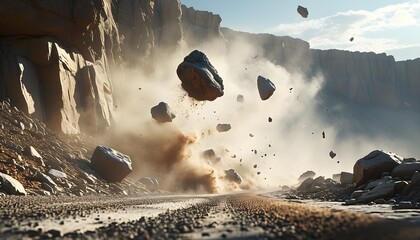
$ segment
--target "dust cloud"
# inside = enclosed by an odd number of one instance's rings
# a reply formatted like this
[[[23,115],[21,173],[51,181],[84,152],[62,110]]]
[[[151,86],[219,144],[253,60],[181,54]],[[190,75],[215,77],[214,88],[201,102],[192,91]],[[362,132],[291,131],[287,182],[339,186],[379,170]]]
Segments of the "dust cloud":
[[[355,161],[372,150],[381,147],[376,137],[351,134],[351,126],[340,124],[340,104],[331,104],[322,97],[323,79],[322,74],[308,78],[296,71],[292,73],[260,56],[261,49],[245,41],[238,39],[225,48],[216,43],[208,42],[197,48],[205,53],[224,81],[225,95],[213,101],[199,102],[189,98],[181,87],[181,83],[176,74],[177,65],[193,50],[184,46],[170,53],[166,52],[158,53],[148,67],[128,68],[114,73],[114,90],[117,94],[117,105],[114,129],[103,138],[105,142],[130,156],[133,161],[133,177],[150,176],[157,178],[163,188],[172,191],[207,193],[218,193],[243,189],[251,190],[276,187],[287,184],[295,184],[299,175],[306,170],[313,170],[319,175],[330,177],[334,173],[351,170]],[[162,101],[167,102],[176,116],[172,123],[159,124],[151,118],[150,108]],[[258,75],[268,78],[275,84],[277,90],[270,99],[261,102],[257,88],[257,79]],[[235,169],[245,179],[240,185],[226,180],[224,171],[231,168]],[[221,159],[218,163],[211,163],[202,157],[201,152],[212,148]],[[220,123],[231,124],[232,128],[229,132],[217,133],[216,126]],[[328,155],[331,150],[338,154],[333,161]],[[243,95],[245,101],[237,102],[238,95]],[[323,131],[326,135],[325,140],[322,136]]]

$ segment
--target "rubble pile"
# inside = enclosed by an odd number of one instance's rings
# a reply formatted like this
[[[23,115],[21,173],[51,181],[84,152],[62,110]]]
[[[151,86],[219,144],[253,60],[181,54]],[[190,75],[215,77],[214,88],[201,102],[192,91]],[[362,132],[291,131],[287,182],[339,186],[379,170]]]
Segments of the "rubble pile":
[[[306,172],[299,177],[299,186],[292,192],[299,197],[335,201],[343,201],[345,205],[364,204],[392,204],[394,208],[400,209],[405,208],[420,208],[420,172],[419,170],[420,162],[413,158],[403,158],[394,153],[381,150],[375,150],[364,157],[356,161],[354,166],[353,173],[343,172],[339,174],[334,174],[332,178],[325,178],[321,176],[314,178],[316,174],[311,171]]]

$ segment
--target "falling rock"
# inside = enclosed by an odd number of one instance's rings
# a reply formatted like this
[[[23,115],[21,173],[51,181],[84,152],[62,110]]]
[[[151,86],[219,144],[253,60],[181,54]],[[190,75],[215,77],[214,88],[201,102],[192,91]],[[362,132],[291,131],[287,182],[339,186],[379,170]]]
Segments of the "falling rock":
[[[270,122],[272,122],[272,118],[270,117],[268,117],[268,122],[272,123]]]
[[[351,173],[345,172],[341,172],[340,175],[340,183],[346,185],[352,184],[353,182],[353,174]]]
[[[143,177],[139,179],[139,182],[143,184],[148,190],[155,191],[159,189],[159,183],[157,179],[150,177]]]
[[[350,40],[351,43],[354,39],[354,37],[351,37]]]
[[[240,94],[237,96],[237,102],[242,103],[244,102],[244,96]]]
[[[375,200],[381,198],[385,198],[393,196],[394,192],[395,182],[391,180],[388,180],[388,181],[377,186],[371,190],[367,192],[362,194],[358,199],[357,202],[360,203],[367,203]]]
[[[103,178],[110,182],[119,182],[123,180],[128,174],[132,172],[131,160],[130,157],[115,150],[111,148],[103,146],[97,146],[91,158],[91,163],[94,170],[98,172]]]
[[[216,156],[216,154],[213,149],[209,149],[207,150],[203,152],[202,152],[201,156],[206,159],[210,161],[210,162],[214,164],[220,161],[221,159],[220,157]]]
[[[336,156],[336,153],[332,151],[331,152],[330,150],[329,155],[332,159]]]
[[[230,170],[225,170],[225,178],[230,181],[237,183],[237,184],[241,184],[242,180],[243,180],[241,176],[233,169],[228,169]]]
[[[154,118],[157,122],[161,123],[170,122],[176,117],[175,115],[170,109],[168,104],[164,102],[160,102],[159,104],[151,108],[151,112],[152,118]]]
[[[20,182],[9,175],[8,174],[0,173],[0,188],[6,192],[7,193],[13,195],[27,195],[27,193],[25,189],[21,183]]]
[[[260,97],[262,100],[266,100],[270,98],[276,89],[275,85],[268,79],[261,76],[258,76],[257,81],[257,85]]]
[[[300,175],[300,177],[298,179],[299,182],[302,182],[308,178],[313,178],[316,174],[315,172],[308,170],[310,171],[307,171]]]
[[[224,92],[223,80],[219,75],[217,71],[210,62],[206,55],[204,53],[197,50],[193,50],[189,55],[185,57],[183,62],[178,66],[177,70],[177,74],[182,83],[182,86],[189,96],[197,100],[202,101],[208,100],[212,101],[219,97],[223,96]]]
[[[230,130],[231,129],[231,125],[229,124],[219,124],[216,126],[216,130],[219,132],[226,132]]]
[[[385,152],[381,150],[375,150],[370,153],[356,162],[353,168],[354,180],[357,186],[365,183],[371,179],[376,179],[380,177],[383,172],[392,172],[393,169],[401,163],[402,158],[395,154],[390,152]]]
[[[308,12],[307,8],[304,7],[299,5],[297,9],[297,11],[303,18],[307,18],[309,13]]]
[[[394,177],[398,177],[403,180],[410,180],[416,171],[420,171],[420,162],[403,162],[397,166],[392,170],[391,175]]]

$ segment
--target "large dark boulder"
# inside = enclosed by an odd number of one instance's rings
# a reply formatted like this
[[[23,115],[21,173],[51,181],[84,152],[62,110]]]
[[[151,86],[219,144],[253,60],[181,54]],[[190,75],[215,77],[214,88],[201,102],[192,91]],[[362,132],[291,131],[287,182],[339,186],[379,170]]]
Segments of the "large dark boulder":
[[[304,7],[299,5],[297,9],[297,11],[303,18],[307,18],[309,14],[308,10],[306,10],[308,9]]]
[[[416,171],[420,171],[420,162],[404,162],[392,169],[391,175],[394,177],[398,177],[401,179],[406,180],[410,180]]]
[[[354,182],[355,182],[357,186],[361,185],[367,182],[368,180],[380,178],[383,172],[392,172],[392,170],[402,162],[402,158],[395,154],[390,152],[385,152],[381,150],[375,150],[370,153],[356,162],[353,169],[354,178]]]
[[[185,60],[178,66],[177,70],[177,74],[182,83],[182,86],[189,96],[197,100],[202,101],[208,100],[212,101],[219,97],[223,96],[224,92],[223,80],[219,75],[217,71],[210,62],[206,55],[204,53],[197,50],[195,50],[183,59]]]
[[[92,167],[106,180],[110,182],[119,182],[123,180],[128,174],[132,172],[131,160],[130,157],[115,150],[114,149],[102,146],[97,146],[92,156],[91,161]]]

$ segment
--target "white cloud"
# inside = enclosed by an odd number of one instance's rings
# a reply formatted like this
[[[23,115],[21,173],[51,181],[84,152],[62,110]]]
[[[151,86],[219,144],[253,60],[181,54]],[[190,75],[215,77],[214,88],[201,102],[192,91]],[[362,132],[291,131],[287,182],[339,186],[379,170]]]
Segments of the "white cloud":
[[[420,0],[398,4],[390,5],[370,11],[360,10],[357,11],[351,10],[344,12],[340,12],[334,15],[316,19],[306,20],[298,23],[284,24],[280,24],[267,30],[269,32],[278,35],[288,35],[301,38],[308,41],[313,48],[327,49],[334,48],[357,51],[364,51],[385,52],[396,49],[419,46],[420,44],[414,44],[412,39],[420,39]],[[354,43],[349,41],[350,37],[355,37]],[[412,31],[412,29],[417,29],[417,31]]]

